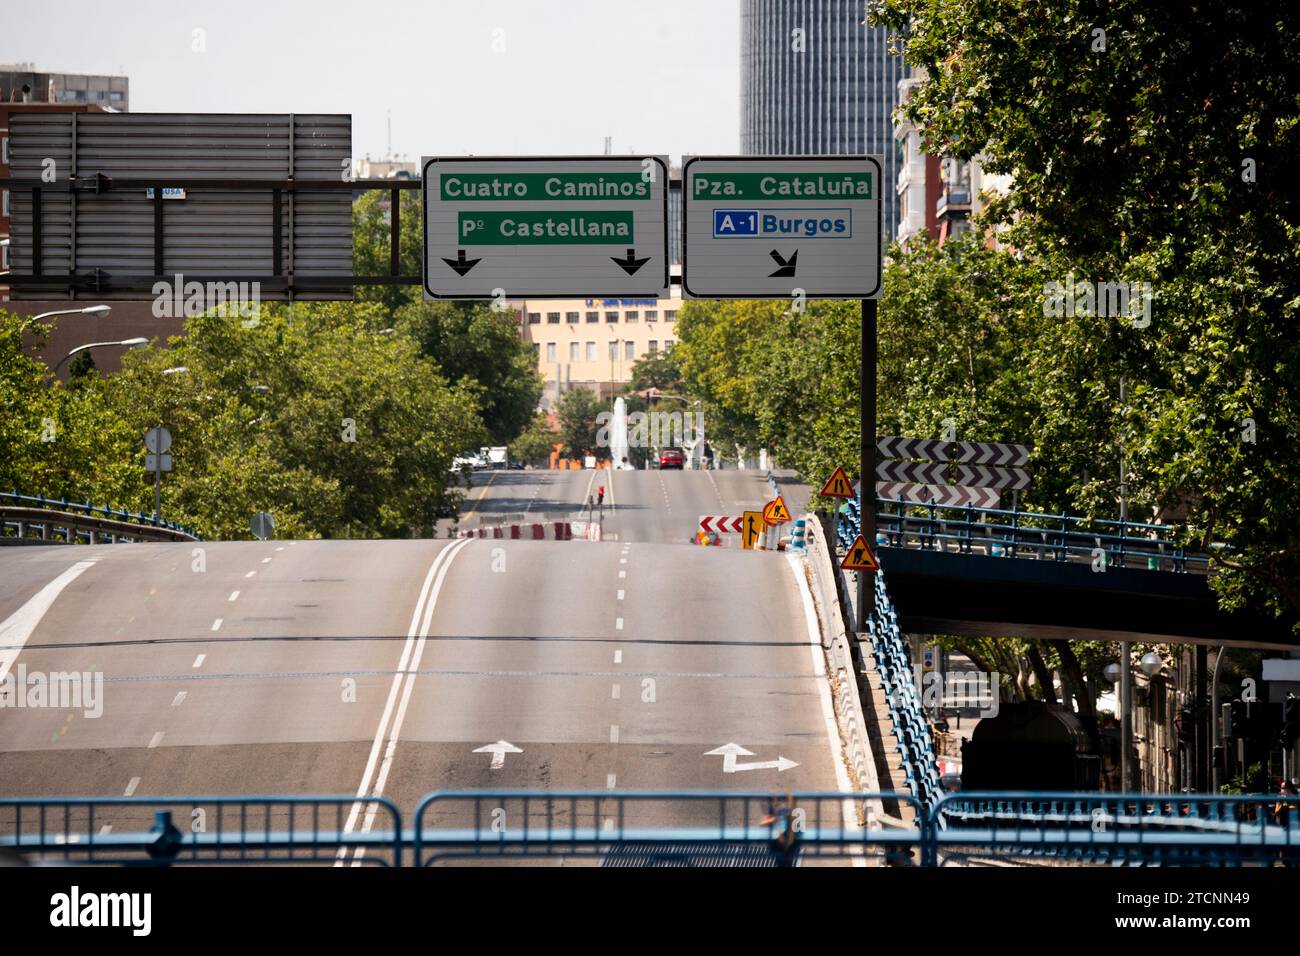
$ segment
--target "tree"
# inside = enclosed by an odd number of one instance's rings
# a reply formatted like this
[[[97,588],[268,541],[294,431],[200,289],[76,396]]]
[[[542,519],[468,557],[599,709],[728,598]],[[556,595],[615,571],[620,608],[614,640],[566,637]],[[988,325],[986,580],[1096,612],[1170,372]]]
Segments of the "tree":
[[[1149,282],[1150,322],[1112,315],[1063,316],[1030,347],[1042,363],[1036,380],[1045,432],[1068,444],[1083,412],[1087,443],[1102,422],[1125,449],[1129,495],[1140,506],[1187,518],[1187,543],[1213,549],[1213,584],[1226,608],[1249,604],[1294,617],[1300,609],[1300,495],[1292,493],[1300,457],[1300,340],[1292,333],[1300,307],[1300,194],[1289,170],[1300,141],[1300,8],[1281,0],[1173,7],[1123,0],[1100,9],[1077,0],[1013,0],[992,6],[975,0],[885,0],[872,16],[906,33],[905,59],[926,73],[905,106],[930,151],[982,159],[986,170],[1015,176],[1011,193],[991,206],[987,221],[1009,224],[1005,237],[1027,260],[1046,264],[1062,279]],[[1114,510],[1115,495],[1090,474],[1070,475],[1068,493],[1087,508]]]
[[[666,349],[661,351],[649,352],[637,359],[632,367],[630,383],[627,390],[634,393],[653,389],[672,394],[679,394],[683,387],[682,373],[675,349]]]
[[[562,395],[557,406],[557,415],[559,423],[559,439],[563,444],[563,454],[570,458],[579,458],[587,454],[592,454],[599,458],[609,458],[609,446],[598,447],[597,434],[598,429],[597,416],[602,411],[609,411],[591,390],[579,387],[571,389]]]
[[[549,456],[560,441],[560,434],[548,421],[545,415],[537,415],[529,426],[510,446],[510,455],[512,459],[532,464],[541,464],[549,461]]]

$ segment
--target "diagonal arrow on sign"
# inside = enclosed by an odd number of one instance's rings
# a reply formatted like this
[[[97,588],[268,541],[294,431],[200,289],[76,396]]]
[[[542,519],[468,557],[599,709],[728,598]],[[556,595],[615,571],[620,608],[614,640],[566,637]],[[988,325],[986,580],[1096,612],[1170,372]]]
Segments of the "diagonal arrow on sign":
[[[777,249],[772,249],[769,254],[779,267],[776,271],[772,272],[769,277],[776,278],[785,278],[794,277],[796,273],[798,251],[797,249],[790,255],[788,259],[782,256]]]
[[[1011,468],[961,464],[955,466],[955,485],[986,488],[1024,489],[1029,486],[1030,476],[1028,470],[1021,468]]]
[[[502,769],[506,755],[508,753],[523,753],[521,749],[507,741],[501,740],[475,749],[473,753],[489,753],[493,756],[488,769],[492,770]]]
[[[876,475],[878,481],[896,481],[926,484],[947,484],[947,464],[943,462],[920,462],[891,460],[877,462]]]
[[[775,769],[782,772],[800,765],[782,756],[778,756],[777,760],[751,762],[742,764],[737,762],[739,756],[755,756],[752,752],[733,742],[704,753],[708,756],[723,755],[723,773],[730,773],[753,770],[768,769]]]

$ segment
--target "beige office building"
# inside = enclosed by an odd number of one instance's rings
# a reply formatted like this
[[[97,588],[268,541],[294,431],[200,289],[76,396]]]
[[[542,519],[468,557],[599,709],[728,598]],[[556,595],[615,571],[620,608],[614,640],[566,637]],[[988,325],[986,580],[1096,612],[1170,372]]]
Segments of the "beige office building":
[[[520,319],[522,337],[534,346],[539,371],[546,383],[541,406],[550,411],[559,395],[575,387],[588,388],[606,397],[630,381],[632,368],[636,361],[649,353],[670,349],[677,342],[676,323],[682,300],[676,295],[668,299],[643,298],[544,300],[520,300],[512,303]]]

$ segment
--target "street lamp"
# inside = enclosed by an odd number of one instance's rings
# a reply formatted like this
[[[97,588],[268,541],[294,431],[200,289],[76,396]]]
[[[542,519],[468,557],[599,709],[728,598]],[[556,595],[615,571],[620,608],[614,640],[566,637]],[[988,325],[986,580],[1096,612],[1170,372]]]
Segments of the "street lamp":
[[[107,315],[111,310],[111,306],[101,304],[78,309],[53,311],[36,315],[32,317],[31,321],[37,321],[55,316],[81,314],[101,317]]]
[[[149,339],[138,337],[119,341],[91,343],[75,347],[57,363],[53,370],[55,374],[69,358],[78,353],[86,350],[103,347],[120,347],[135,348],[148,345]]]

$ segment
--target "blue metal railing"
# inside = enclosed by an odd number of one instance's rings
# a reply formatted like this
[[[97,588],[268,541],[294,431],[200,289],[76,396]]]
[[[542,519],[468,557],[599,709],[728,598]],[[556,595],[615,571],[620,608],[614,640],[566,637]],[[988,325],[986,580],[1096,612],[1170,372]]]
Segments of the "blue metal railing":
[[[1106,567],[1131,567],[1179,572],[1206,573],[1209,562],[1208,554],[1186,552],[1176,539],[1177,528],[1166,525],[1010,510],[916,503],[898,499],[876,498],[876,544],[891,547],[984,554],[991,557],[1031,558],[1040,560],[1104,562]],[[843,548],[849,547],[861,528],[858,501],[850,499],[838,517],[837,536]]]
[[[70,501],[66,498],[50,499],[43,496],[26,496],[15,490],[9,492],[0,492],[0,505],[6,504],[83,515],[88,517],[119,521],[151,527],[173,530],[200,540],[200,536],[193,530],[175,522],[157,519],[153,516],[105,506],[97,506],[88,501],[81,503]]]
[[[759,792],[478,790],[435,792],[419,802],[412,829],[404,829],[398,808],[386,798],[265,796],[0,798],[0,860],[16,852],[32,862],[163,866],[173,864],[435,865],[471,858],[481,860],[588,858],[610,866],[793,865],[810,859],[847,860],[874,857],[897,862],[913,860],[929,867],[964,857],[1015,859],[1047,858],[1109,863],[1179,865],[1300,864],[1300,797],[1183,794],[959,793],[940,796],[925,811],[913,795],[821,792],[773,795]],[[894,798],[918,811],[916,827],[883,827],[866,815],[869,803]]]
[[[909,643],[899,628],[896,612],[887,593],[884,572],[876,572],[875,577],[874,605],[868,619],[868,637],[896,739],[904,777],[913,796],[922,807],[929,808],[940,798],[942,790],[930,726],[921,704],[921,697],[915,683]]]
[[[1283,862],[1300,863],[1300,798],[1273,795],[1143,794],[1082,794],[1030,792],[1022,793],[957,793],[945,795],[930,808],[926,823],[928,832],[922,848],[923,864],[933,865],[941,852],[952,856],[968,851],[984,856],[1040,856],[1088,861],[1202,865]]]

